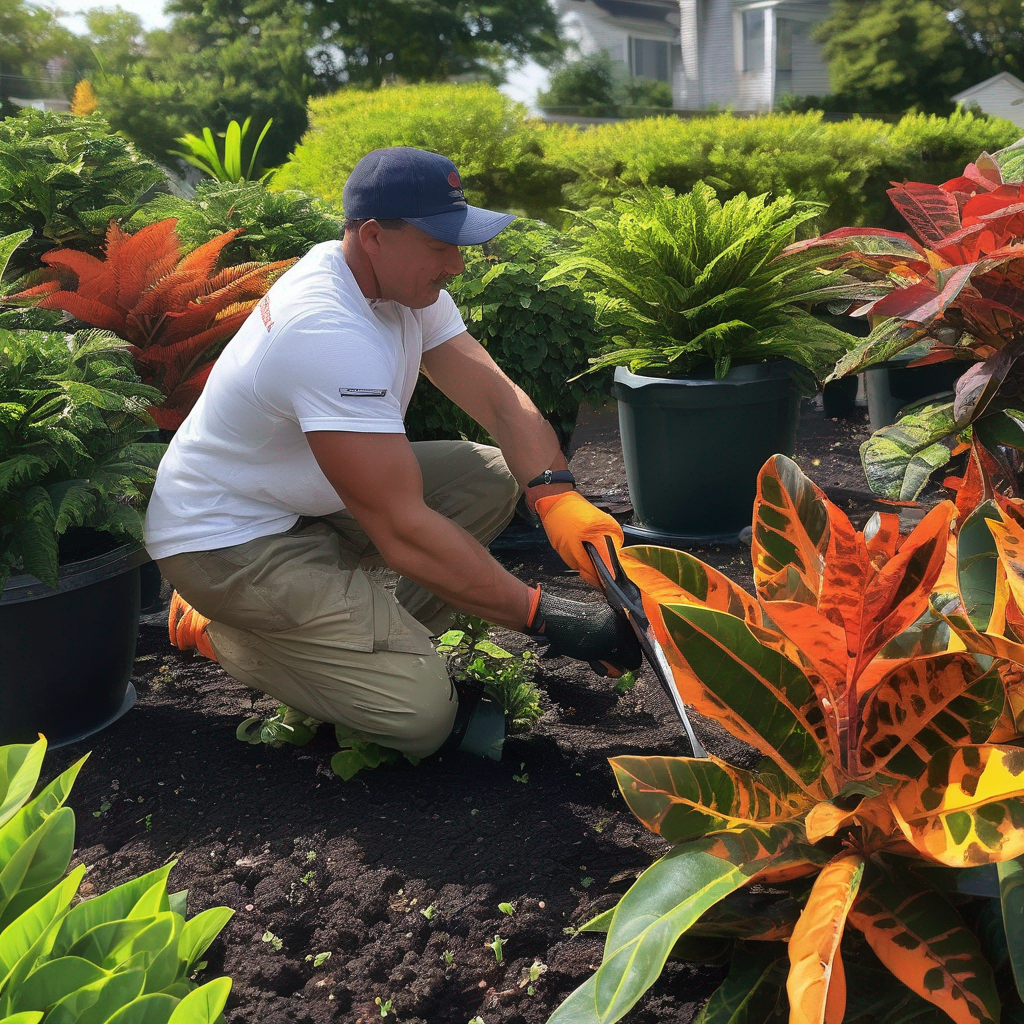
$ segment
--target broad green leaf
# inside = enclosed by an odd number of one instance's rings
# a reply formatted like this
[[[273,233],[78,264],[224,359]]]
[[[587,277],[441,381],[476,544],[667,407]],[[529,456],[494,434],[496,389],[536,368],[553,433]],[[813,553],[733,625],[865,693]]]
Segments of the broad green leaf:
[[[592,1020],[606,1024],[620,1020],[658,977],[676,940],[711,906],[736,889],[751,882],[764,869],[784,863],[792,857],[804,859],[796,838],[800,830],[783,825],[764,830],[749,829],[738,833],[723,833],[677,847],[645,871],[617,905],[606,942],[604,961],[595,976],[578,988],[553,1014],[548,1024],[583,1024]]]
[[[977,630],[983,632],[988,628],[994,605],[998,551],[989,524],[1000,520],[999,510],[994,501],[987,501],[972,512],[960,527],[957,544],[957,581],[965,612],[972,626]]]
[[[780,777],[739,769],[713,758],[699,759],[676,757],[613,757],[611,763],[618,785],[629,808],[647,828],[674,844],[697,838],[713,832],[755,825],[767,825],[794,818],[811,803],[800,790],[781,791],[783,781]]]
[[[178,1002],[171,996],[160,993],[152,993],[140,997],[120,1009],[108,1018],[106,1024],[167,1024]]]
[[[697,606],[671,605],[662,609],[666,627],[676,651],[705,689],[711,703],[719,707],[731,724],[743,730],[737,737],[756,747],[798,786],[814,794],[827,760],[815,734],[824,718],[808,677],[782,655],[760,644],[744,622],[726,614]]]
[[[710,908],[685,934],[695,941],[712,936],[755,940],[759,942],[787,940],[803,908],[802,890],[809,889],[808,879],[829,860],[828,854],[816,847],[806,847],[806,877],[798,880],[796,895],[783,895],[774,884],[770,888],[762,882],[765,891],[754,891],[748,887],[733,892]]]
[[[16,896],[24,885],[35,886],[52,877],[54,884],[59,880],[70,859],[74,843],[74,815],[70,808],[62,808],[47,818],[20,843],[0,870],[0,922],[7,907]],[[4,829],[9,829],[19,824],[19,816],[15,816]]]
[[[5,236],[0,236],[0,280],[2,280],[4,274],[11,256],[17,247],[32,235],[32,228],[28,228]]]
[[[0,1021],[0,1024],[37,1024],[43,1019],[44,1015],[42,1012],[34,1011],[28,1011],[3,1017]]]
[[[774,945],[749,944],[733,956],[728,976],[713,994],[697,1019],[696,1024],[788,1024],[789,1014],[785,985],[790,963],[783,949]]]
[[[140,952],[146,951],[148,963],[145,992],[163,991],[183,973],[184,966],[178,954],[178,944],[185,920],[178,914],[160,915],[157,922],[137,939],[133,941],[132,950],[134,956],[138,956]],[[170,929],[167,928],[166,921],[170,921]]]
[[[186,973],[190,973],[209,946],[219,934],[234,914],[234,910],[224,907],[214,907],[202,912],[186,922],[178,942],[178,955],[186,966]]]
[[[54,946],[54,955],[63,955],[68,952],[73,944],[95,926],[108,922],[115,922],[125,918],[141,898],[157,883],[165,882],[175,862],[173,861],[155,870],[131,880],[99,896],[81,902],[72,909],[61,924]]]
[[[126,952],[132,939],[141,934],[152,923],[152,919],[142,919],[132,920],[116,919],[101,923],[92,928],[72,944],[65,955],[81,957],[108,969],[114,968],[131,954]],[[117,959],[114,954],[121,954],[121,958]]]
[[[227,179],[231,181],[238,181],[241,176],[241,145],[242,135],[240,127],[236,120],[230,120],[225,134],[224,157],[223,165]]]
[[[921,853],[951,867],[965,867],[1008,860],[1024,854],[1024,749],[992,745],[973,745],[939,750],[919,778],[899,784],[892,792],[890,803],[899,825],[907,840]]]
[[[998,863],[996,869],[998,873],[1002,920],[1015,984],[1018,995],[1024,1000],[1024,859],[1018,858]]]
[[[102,980],[78,989],[57,1003],[47,1014],[47,1024],[104,1024],[119,1009],[133,1002],[142,994],[145,981],[145,970],[139,966],[110,974]]]
[[[1008,408],[991,411],[973,424],[974,436],[987,448],[991,449],[1000,444],[1024,451],[1024,411]]]
[[[846,985],[839,948],[848,915],[860,886],[864,870],[864,857],[858,852],[843,852],[824,867],[816,879],[804,910],[796,924],[789,942],[790,971],[787,981],[787,990],[791,1007],[790,1024],[819,1024],[823,1021],[842,1021],[846,1007]]]
[[[47,745],[46,740],[42,737],[33,744],[13,744],[0,747],[0,791],[3,795],[0,804],[0,826],[4,825],[28,800],[38,780]]]
[[[129,919],[151,917],[168,912],[171,909],[167,892],[166,879],[155,882],[140,898],[126,916]]]
[[[169,1020],[169,1024],[213,1024],[225,1006],[232,984],[231,979],[226,977],[213,980],[198,988],[183,998],[175,1008]]]
[[[51,1006],[78,989],[102,980],[107,977],[107,972],[89,961],[74,957],[64,957],[43,963],[27,976],[14,995],[13,1006],[16,1011],[44,1009]]]
[[[860,447],[861,460],[870,490],[884,498],[899,501],[915,501],[934,471],[947,463],[951,455],[951,445],[944,442],[957,431],[952,416],[953,405],[952,401],[939,401],[920,407],[900,417],[894,424],[883,427]]]
[[[791,600],[815,604],[821,587],[824,558],[829,539],[829,524],[824,493],[804,475],[792,460],[782,455],[775,455],[765,463],[759,474],[753,516],[752,560],[757,591],[762,600]]]
[[[971,654],[944,654],[899,664],[879,681],[860,701],[860,726],[857,750],[860,770],[864,776],[880,772],[915,779],[939,748],[966,743],[981,743],[987,740],[1003,710],[1003,691],[997,667],[986,671]]]
[[[849,923],[862,932],[876,955],[910,990],[943,1010],[957,1024],[976,1024],[999,1021],[999,1001],[991,968],[982,955],[977,940],[950,904],[936,892],[914,887],[910,876],[903,872],[896,881],[877,875],[863,885],[860,895],[849,915]]]

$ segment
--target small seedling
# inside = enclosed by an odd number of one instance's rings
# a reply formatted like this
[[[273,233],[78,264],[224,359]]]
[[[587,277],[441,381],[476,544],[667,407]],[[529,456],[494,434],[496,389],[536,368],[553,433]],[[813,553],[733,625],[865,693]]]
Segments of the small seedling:
[[[94,817],[99,817],[110,809],[112,805],[108,799],[104,798],[101,800],[100,810],[92,812]]]
[[[594,878],[588,876],[581,878],[580,883],[584,888],[588,888],[595,880]]]
[[[316,968],[321,966],[331,957],[332,953],[329,950],[315,954],[309,954],[305,957],[305,961],[308,962],[312,961],[314,967]]]
[[[618,693],[624,694],[630,691],[634,686],[636,682],[636,673],[632,671],[625,671],[616,683],[615,688]]]
[[[152,820],[153,816],[152,813],[148,813],[145,817],[145,821],[144,825],[146,832],[151,832],[153,827]]]
[[[392,1000],[388,999],[383,1001],[379,996],[375,998],[375,1004],[380,1008],[380,1016],[383,1018],[387,1017],[392,1008]]]
[[[498,910],[503,914],[511,916],[515,913],[515,907],[510,903],[504,902],[498,904]]]
[[[535,994],[535,989],[534,982],[547,970],[547,966],[543,963],[539,961],[535,961],[526,973],[525,971],[525,976],[520,983],[520,987],[527,987],[527,994],[531,996]]]
[[[315,872],[311,870],[301,877],[300,881],[304,884],[311,888],[314,886],[315,878]]]
[[[453,951],[445,949],[441,955],[441,958],[446,966],[450,966],[454,963],[455,957]]]
[[[467,1024],[486,1024],[483,1018],[479,1016],[476,1016],[470,1020]]]
[[[429,921],[433,919],[435,915],[435,910],[432,904],[426,907],[421,909],[420,913]]]
[[[503,962],[503,944],[499,935],[495,935],[494,942],[485,945],[493,950],[496,961],[499,964]]]
[[[262,937],[262,941],[268,944],[275,952],[280,951],[283,947],[283,941],[271,931],[269,929],[264,932]]]
[[[524,784],[528,784],[529,776],[527,772],[523,771],[525,767],[525,762],[521,762],[520,767],[521,774],[513,774],[512,779],[517,782]]]
[[[306,864],[312,864],[316,859],[316,852],[313,850],[309,850],[306,855]]]

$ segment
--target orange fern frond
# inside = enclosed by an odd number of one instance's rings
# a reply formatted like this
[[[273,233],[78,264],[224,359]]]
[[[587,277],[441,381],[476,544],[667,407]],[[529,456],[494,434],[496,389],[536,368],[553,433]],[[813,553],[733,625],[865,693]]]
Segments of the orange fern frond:
[[[159,428],[173,430],[179,427],[200,396],[214,366],[214,362],[211,361],[174,388],[162,404],[149,410]]]
[[[124,316],[120,311],[77,293],[62,290],[52,293],[36,304],[41,308],[67,311],[80,320],[93,326],[110,330],[123,336],[124,328]]]
[[[117,307],[117,287],[109,265],[87,253],[69,249],[57,249],[44,254],[40,259],[52,268],[67,282],[66,289],[75,291],[82,296],[110,307]],[[72,277],[78,283],[72,289]]]
[[[126,239],[120,246],[118,256],[119,270],[118,305],[127,310],[134,309],[144,292],[154,285],[174,267],[180,257],[180,249],[175,231],[176,220],[169,218],[147,226]],[[169,256],[171,261],[167,269],[160,274],[156,268],[167,263]]]
[[[236,237],[243,232],[243,228],[236,228],[219,235],[195,249],[181,261],[180,270],[206,278],[212,273],[223,249]]]

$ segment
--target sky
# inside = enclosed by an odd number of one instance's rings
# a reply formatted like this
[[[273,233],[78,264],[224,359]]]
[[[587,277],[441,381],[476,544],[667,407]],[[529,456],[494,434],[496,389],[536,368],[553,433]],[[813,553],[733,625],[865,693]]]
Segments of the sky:
[[[58,0],[58,6],[66,13],[62,20],[74,32],[85,32],[84,19],[75,16],[76,12],[87,9],[118,6],[138,15],[147,30],[166,26],[169,20],[163,12],[163,6],[160,0],[86,0]],[[522,69],[511,74],[507,83],[500,88],[503,93],[535,110],[535,100],[538,90],[545,87],[547,78],[546,72],[531,62]]]

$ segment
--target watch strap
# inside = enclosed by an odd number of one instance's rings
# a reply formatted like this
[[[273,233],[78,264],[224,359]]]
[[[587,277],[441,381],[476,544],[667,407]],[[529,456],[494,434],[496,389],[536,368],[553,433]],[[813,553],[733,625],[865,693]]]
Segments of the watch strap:
[[[548,469],[528,482],[526,486],[531,487],[546,485],[557,483],[569,483],[575,487],[576,483],[574,475],[568,470],[554,470]]]

